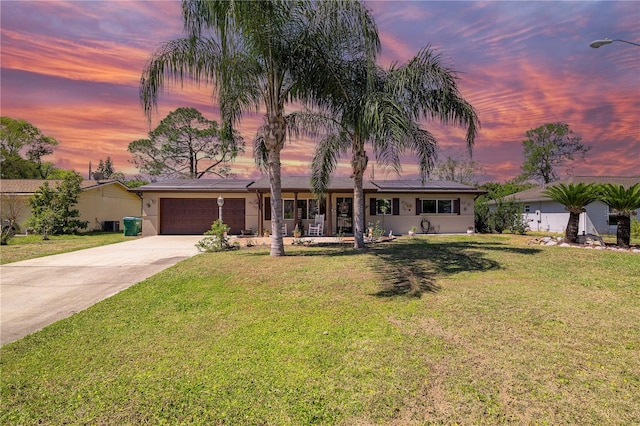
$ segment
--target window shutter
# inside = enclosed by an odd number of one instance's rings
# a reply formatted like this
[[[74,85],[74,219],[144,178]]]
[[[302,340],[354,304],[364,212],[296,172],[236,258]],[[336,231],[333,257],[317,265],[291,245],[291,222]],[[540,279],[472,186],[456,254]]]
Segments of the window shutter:
[[[400,213],[400,202],[399,198],[393,198],[392,201],[392,215],[399,215]]]
[[[460,198],[459,198],[455,200],[454,199],[453,208],[453,213],[459,215],[460,215]]]
[[[264,220],[271,220],[271,214],[270,197],[265,197],[264,200]]]
[[[376,212],[377,202],[376,198],[371,198],[370,201],[370,216],[376,216]]]
[[[420,215],[422,213],[421,210],[421,203],[419,198],[416,198],[415,201],[415,213],[416,215]]]

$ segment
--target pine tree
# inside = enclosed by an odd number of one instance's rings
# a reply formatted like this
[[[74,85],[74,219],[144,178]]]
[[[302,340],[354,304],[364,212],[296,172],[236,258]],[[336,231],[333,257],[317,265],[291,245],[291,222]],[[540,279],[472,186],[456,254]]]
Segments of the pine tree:
[[[32,215],[28,223],[30,227],[43,236],[44,241],[49,239],[49,235],[53,234],[70,233],[75,232],[79,229],[86,229],[88,222],[79,220],[80,214],[79,210],[72,207],[78,203],[81,190],[81,185],[82,177],[76,173],[69,173],[64,178],[54,189],[50,187],[49,182],[45,181],[41,187],[36,191],[29,201],[32,211]]]

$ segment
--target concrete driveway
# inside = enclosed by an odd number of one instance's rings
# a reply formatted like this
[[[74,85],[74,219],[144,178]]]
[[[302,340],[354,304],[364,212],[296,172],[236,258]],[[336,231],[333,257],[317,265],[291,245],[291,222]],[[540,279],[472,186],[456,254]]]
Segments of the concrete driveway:
[[[198,253],[195,245],[203,236],[153,236],[105,246],[7,264],[0,266],[0,344],[10,343],[38,330],[60,319],[65,318],[121,291],[181,261]]]

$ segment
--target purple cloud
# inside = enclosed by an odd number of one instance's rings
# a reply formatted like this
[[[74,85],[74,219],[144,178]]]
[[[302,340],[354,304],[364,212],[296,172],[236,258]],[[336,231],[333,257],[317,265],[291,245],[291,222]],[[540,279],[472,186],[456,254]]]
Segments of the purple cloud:
[[[488,179],[503,180],[516,176],[520,170],[524,132],[547,122],[564,121],[593,148],[587,160],[573,169],[574,174],[638,175],[637,159],[640,155],[640,48],[619,43],[592,50],[588,45],[592,40],[608,37],[640,42],[640,10],[636,2],[493,2],[439,1],[419,2],[375,1],[366,3],[376,17],[383,46],[380,64],[404,63],[428,43],[440,53],[445,64],[459,72],[461,93],[476,107],[483,125],[474,150],[474,159],[484,164]],[[126,2],[100,1],[1,1],[1,114],[26,119],[62,143],[53,158],[59,165],[85,172],[88,161],[111,156],[118,167],[134,174],[126,149],[129,142],[146,136],[149,127],[138,101],[138,83],[144,63],[161,42],[183,36],[179,1],[148,1]],[[195,106],[211,119],[219,118],[209,87],[188,87],[183,90],[172,88],[162,100],[151,126],[179,106]],[[292,141],[283,152],[283,173],[306,174],[312,153],[313,141]],[[426,121],[424,125],[436,134],[443,149],[464,149],[464,130]],[[240,130],[249,144],[262,120],[262,113],[247,114]],[[238,175],[257,175],[249,153],[236,165]],[[409,176],[418,173],[409,155],[402,175]],[[338,171],[349,175],[348,160]]]

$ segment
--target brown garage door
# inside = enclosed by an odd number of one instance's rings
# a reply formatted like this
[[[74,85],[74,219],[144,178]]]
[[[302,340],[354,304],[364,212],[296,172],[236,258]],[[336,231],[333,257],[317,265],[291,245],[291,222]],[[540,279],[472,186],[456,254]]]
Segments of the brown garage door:
[[[218,207],[216,198],[206,199],[162,198],[160,202],[160,233],[164,235],[200,235],[211,228],[212,222],[218,219]],[[244,229],[245,199],[225,199],[222,214],[223,220],[231,229],[231,234],[239,234],[241,229]]]

